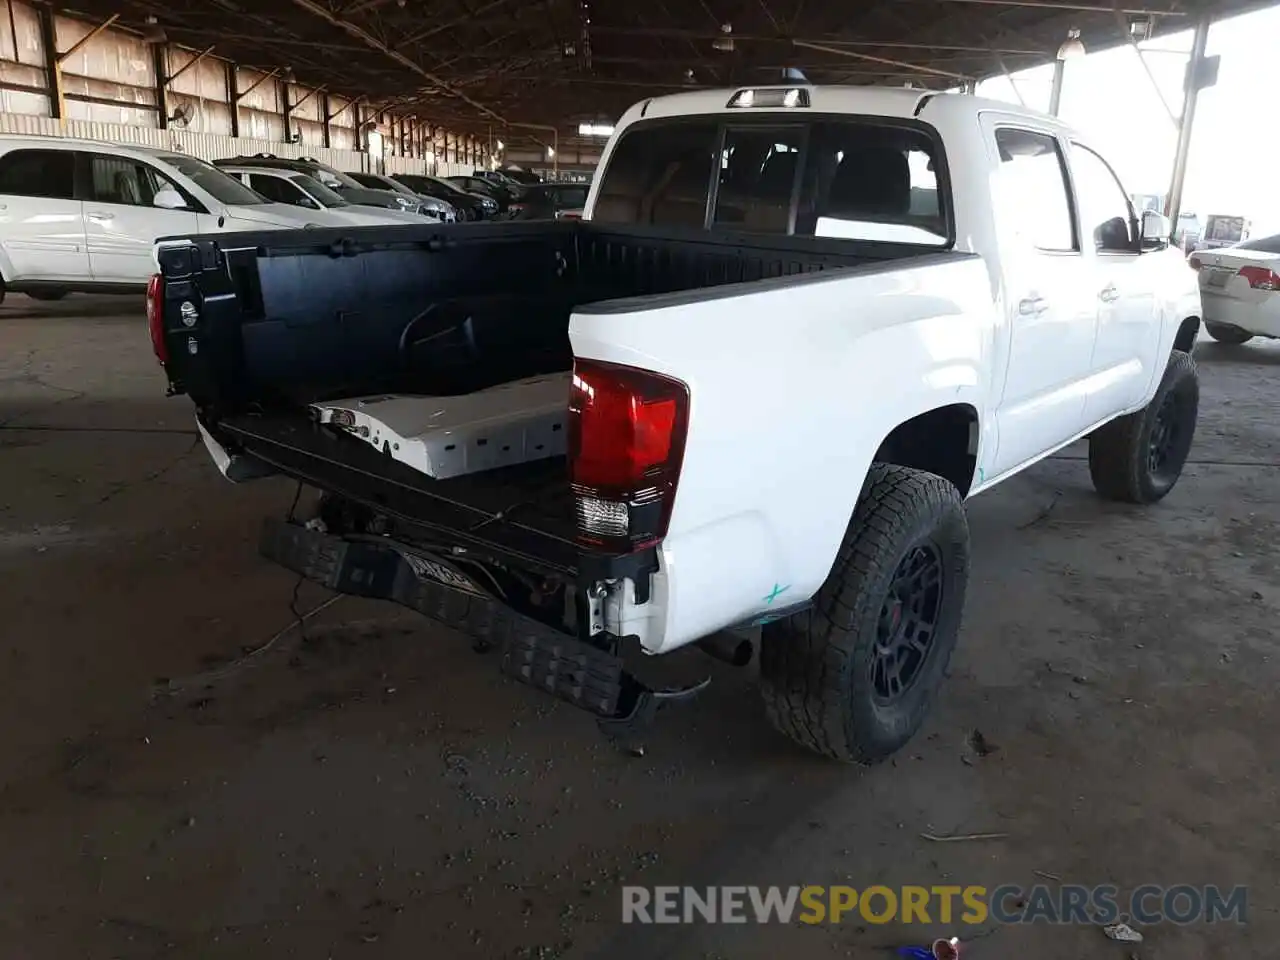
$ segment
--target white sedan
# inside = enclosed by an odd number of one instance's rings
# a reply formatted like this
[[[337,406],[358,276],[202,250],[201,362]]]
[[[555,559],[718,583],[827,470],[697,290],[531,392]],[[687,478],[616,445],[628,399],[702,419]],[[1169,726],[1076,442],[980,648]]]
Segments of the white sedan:
[[[1197,252],[1189,258],[1189,263],[1198,273],[1204,324],[1209,337],[1224,343],[1242,344],[1256,336],[1280,339],[1280,235],[1246,241],[1235,246]]]

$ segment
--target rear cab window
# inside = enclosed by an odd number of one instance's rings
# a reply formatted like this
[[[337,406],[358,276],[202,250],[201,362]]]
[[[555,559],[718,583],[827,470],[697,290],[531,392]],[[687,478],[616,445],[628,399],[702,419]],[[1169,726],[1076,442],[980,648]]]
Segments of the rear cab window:
[[[777,114],[746,118],[717,116],[638,123],[622,135],[604,171],[593,214],[595,221],[663,226],[722,227],[756,233],[895,242],[948,248],[953,240],[944,153],[938,135],[925,124],[879,117],[853,118],[804,117]]]

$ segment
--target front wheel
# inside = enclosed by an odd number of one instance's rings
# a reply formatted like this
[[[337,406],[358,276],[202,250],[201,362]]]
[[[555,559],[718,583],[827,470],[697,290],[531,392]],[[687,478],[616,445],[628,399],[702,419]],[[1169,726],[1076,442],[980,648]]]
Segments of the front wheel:
[[[1190,450],[1198,416],[1199,385],[1195,363],[1187,352],[1173,351],[1156,395],[1145,408],[1107,423],[1092,434],[1089,440],[1089,464],[1091,477],[1098,493],[1107,499],[1140,504],[1154,503],[1169,493],[1178,480]]]
[[[831,573],[808,609],[763,628],[760,665],[763,695],[769,720],[780,731],[810,750],[842,761],[867,763],[882,760],[901,748],[919,728],[942,679],[955,646],[962,615],[969,567],[969,534],[960,493],[950,482],[933,474],[879,462],[873,465]]]
[[[1253,335],[1238,327],[1210,323],[1206,323],[1205,328],[1208,335],[1217,341],[1226,344],[1237,345],[1245,343],[1253,339]]]

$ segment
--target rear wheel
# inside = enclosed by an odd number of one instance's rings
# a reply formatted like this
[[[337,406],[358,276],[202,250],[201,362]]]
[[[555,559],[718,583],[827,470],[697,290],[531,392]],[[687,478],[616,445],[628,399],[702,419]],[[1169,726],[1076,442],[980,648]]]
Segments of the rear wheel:
[[[1210,337],[1219,342],[1236,345],[1245,343],[1253,339],[1253,335],[1238,327],[1211,323],[1206,323],[1205,328]]]
[[[888,464],[874,464],[834,566],[810,608],[764,628],[760,662],[762,689],[768,717],[776,728],[808,749],[843,761],[872,762],[884,759],[904,745],[919,728],[943,677],[957,639],[967,583],[969,551],[968,528],[959,491],[949,481],[932,474]]]
[[[1191,447],[1198,415],[1199,386],[1195,364],[1190,355],[1180,351],[1173,351],[1161,383],[1150,403],[1143,409],[1105,424],[1089,437],[1090,474],[1097,492],[1108,499],[1141,504],[1154,503],[1168,494],[1179,478]]]

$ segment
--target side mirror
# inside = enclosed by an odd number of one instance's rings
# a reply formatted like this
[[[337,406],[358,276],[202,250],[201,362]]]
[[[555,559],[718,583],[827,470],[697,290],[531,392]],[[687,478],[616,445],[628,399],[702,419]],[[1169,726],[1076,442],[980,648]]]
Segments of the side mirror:
[[[175,210],[187,210],[187,203],[180,193],[171,187],[166,186],[158,190],[153,197],[153,206],[164,209]]]
[[[1169,244],[1172,231],[1172,225],[1170,219],[1155,211],[1147,210],[1142,213],[1141,228],[1141,240],[1143,249],[1150,249],[1161,248]]]

